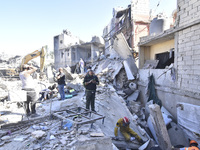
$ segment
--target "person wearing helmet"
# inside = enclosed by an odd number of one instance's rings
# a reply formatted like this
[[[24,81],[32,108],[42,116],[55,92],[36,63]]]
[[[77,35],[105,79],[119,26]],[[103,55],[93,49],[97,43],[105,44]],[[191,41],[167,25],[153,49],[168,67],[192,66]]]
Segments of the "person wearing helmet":
[[[187,147],[183,149],[185,150],[199,150],[198,145],[198,144],[195,140],[191,140],[190,143],[190,147]]]
[[[140,136],[138,136],[138,134],[132,130],[129,126],[130,122],[128,118],[126,117],[122,118],[121,118],[117,121],[116,126],[114,130],[115,137],[117,138],[118,136],[118,129],[119,127],[120,131],[125,138],[126,141],[132,141],[136,138],[140,143],[144,143]],[[132,135],[133,137],[130,136]]]

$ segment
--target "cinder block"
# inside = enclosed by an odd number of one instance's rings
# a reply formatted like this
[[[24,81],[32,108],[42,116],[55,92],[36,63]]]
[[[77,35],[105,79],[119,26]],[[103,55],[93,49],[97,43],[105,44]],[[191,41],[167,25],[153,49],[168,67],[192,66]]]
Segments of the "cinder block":
[[[200,35],[194,35],[196,36],[192,36],[190,40],[193,41],[195,41],[199,39]]]
[[[192,49],[191,45],[190,47],[185,47],[184,50],[187,51],[191,51]]]
[[[197,12],[197,7],[193,8],[193,9],[189,11],[189,15],[191,16],[193,14]]]
[[[177,61],[183,61],[183,57],[178,57]]]
[[[196,40],[195,43],[196,46],[200,45],[200,39],[198,40]]]
[[[186,55],[188,56],[189,55],[193,55],[193,51],[186,51]]]
[[[191,31],[185,35],[186,38],[191,37],[194,35],[194,31]]]
[[[192,60],[199,60],[200,62],[200,55],[193,55],[192,58]]]
[[[187,55],[183,57],[184,62],[186,59],[186,61],[191,60],[192,56],[187,56]]]
[[[195,0],[197,1],[193,4],[193,8],[195,8],[199,6],[200,6],[200,1],[199,0]]]
[[[200,61],[198,60],[194,60],[194,64],[196,64],[200,65]]]
[[[189,6],[189,2],[185,2],[181,7],[181,9],[187,8]]]
[[[186,60],[184,61],[186,65],[193,65],[194,61],[193,63],[193,60]]]
[[[194,75],[200,75],[200,70],[194,70]]]
[[[188,28],[187,28],[183,30],[183,34],[188,33],[192,30],[191,29],[190,27]]]
[[[196,0],[190,0],[189,3],[189,5],[191,5],[195,3],[196,2],[198,1]]]
[[[191,51],[195,54],[193,55],[197,55],[200,54],[200,49],[199,50]]]
[[[200,66],[196,64],[192,66],[192,69],[195,70],[200,70]]]
[[[200,26],[199,25],[195,25],[191,27],[191,31],[197,30],[199,30],[200,28]],[[195,31],[195,32],[196,32],[197,31]]]
[[[192,50],[199,50],[200,49],[200,45],[194,45],[193,47],[192,45]]]
[[[185,10],[187,12],[191,10],[192,10],[193,6],[192,8],[192,5],[188,6]]]
[[[191,75],[189,75],[183,74],[182,77],[184,79],[190,79]]]
[[[185,46],[188,47],[193,46],[194,45],[194,41],[190,41],[190,42],[185,43]]]

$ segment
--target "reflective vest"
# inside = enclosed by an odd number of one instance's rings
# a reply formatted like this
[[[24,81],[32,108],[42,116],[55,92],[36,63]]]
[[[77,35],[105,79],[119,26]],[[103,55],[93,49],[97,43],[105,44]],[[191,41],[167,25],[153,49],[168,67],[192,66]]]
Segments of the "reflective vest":
[[[197,147],[192,146],[192,147],[185,148],[185,150],[199,150],[199,148]]]

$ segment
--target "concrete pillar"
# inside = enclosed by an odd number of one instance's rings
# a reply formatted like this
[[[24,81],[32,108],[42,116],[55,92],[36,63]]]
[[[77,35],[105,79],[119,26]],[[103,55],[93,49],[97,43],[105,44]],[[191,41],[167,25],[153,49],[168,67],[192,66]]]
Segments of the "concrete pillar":
[[[156,104],[151,104],[153,105],[149,105],[150,113],[150,117],[152,121],[153,126],[157,137],[158,143],[158,144],[161,148],[163,150],[171,150],[172,148],[171,142],[169,137],[165,123],[163,118],[162,115],[160,108],[160,106]]]

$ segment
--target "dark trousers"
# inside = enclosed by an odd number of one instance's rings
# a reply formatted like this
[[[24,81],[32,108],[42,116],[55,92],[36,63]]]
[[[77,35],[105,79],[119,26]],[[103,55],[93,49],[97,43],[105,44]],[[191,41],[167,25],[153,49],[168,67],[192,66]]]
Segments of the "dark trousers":
[[[86,109],[90,109],[90,104],[91,106],[91,110],[94,111],[95,109],[95,91],[92,91],[86,90]]]
[[[22,89],[26,91],[27,91],[27,100],[24,104],[24,107],[26,111],[26,115],[27,114],[33,113],[32,114],[36,113],[36,104],[37,100],[36,97],[36,93],[34,89]],[[31,107],[31,112],[30,110]]]

